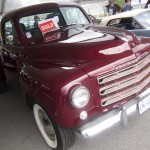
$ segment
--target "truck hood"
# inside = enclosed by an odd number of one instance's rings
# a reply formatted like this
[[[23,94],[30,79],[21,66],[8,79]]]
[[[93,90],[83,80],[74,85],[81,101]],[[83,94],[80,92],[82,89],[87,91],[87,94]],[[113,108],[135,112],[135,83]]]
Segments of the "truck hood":
[[[35,43],[33,41],[33,45],[27,47],[24,52],[26,57],[28,61],[44,63],[49,63],[66,68],[70,68],[71,69],[75,68],[79,68],[85,71],[90,77],[94,77],[111,70],[123,63],[121,62],[126,62],[136,58],[136,54],[133,52],[132,48],[137,46],[137,40],[134,36],[133,33],[117,28],[100,27],[96,27],[92,26],[92,27],[70,27],[60,30],[45,34],[42,39]]]

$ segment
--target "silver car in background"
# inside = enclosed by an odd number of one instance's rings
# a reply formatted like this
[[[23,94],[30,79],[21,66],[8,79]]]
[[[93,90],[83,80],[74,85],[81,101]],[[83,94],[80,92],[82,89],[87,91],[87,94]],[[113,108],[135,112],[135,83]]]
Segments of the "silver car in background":
[[[114,15],[105,17],[101,20],[100,25],[107,26],[117,27],[132,31],[133,32],[138,36],[145,36],[150,37],[150,9],[135,9],[135,10],[124,12]]]

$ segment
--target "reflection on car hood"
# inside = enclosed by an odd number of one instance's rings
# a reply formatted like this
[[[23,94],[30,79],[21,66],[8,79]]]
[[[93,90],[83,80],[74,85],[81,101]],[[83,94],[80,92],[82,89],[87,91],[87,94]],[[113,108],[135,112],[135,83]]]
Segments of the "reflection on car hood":
[[[129,43],[122,39],[123,35],[127,36],[129,41],[133,39],[133,33],[124,30],[112,28],[104,27],[90,27],[86,28],[68,28],[48,33],[44,37],[45,39],[38,42],[38,44],[32,45],[32,52],[30,46],[26,47],[24,51],[26,56],[27,62],[31,62],[37,64],[37,62],[41,64],[45,63],[46,64],[53,64],[62,68],[71,67],[75,67],[80,68],[89,74],[89,76],[94,76],[100,72],[107,70],[113,66],[119,64],[123,61],[132,60],[135,56],[131,48]],[[124,35],[119,33],[124,32]]]
[[[100,38],[104,37],[104,33],[96,32],[95,32],[92,30],[88,30],[80,28],[75,28],[77,29],[72,29],[68,31],[68,39],[67,39],[61,42],[68,43],[80,42],[85,41],[93,39]]]
[[[103,27],[89,27],[85,28],[77,26],[75,26],[70,28],[71,27],[61,29],[54,31],[52,31],[42,35],[38,40],[35,40],[35,43],[32,42],[32,44],[37,44],[52,43],[59,43],[57,42],[64,43],[70,43],[85,42],[102,41],[111,40],[117,37],[127,42],[128,41],[125,35],[128,34],[126,30],[118,29]]]

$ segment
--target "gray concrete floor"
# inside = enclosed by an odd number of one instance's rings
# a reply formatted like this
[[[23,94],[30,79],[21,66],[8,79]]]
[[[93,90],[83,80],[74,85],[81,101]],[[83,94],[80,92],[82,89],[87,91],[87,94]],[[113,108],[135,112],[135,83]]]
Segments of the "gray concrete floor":
[[[19,84],[14,74],[9,72],[7,72],[9,91],[6,93],[0,95],[0,150],[48,150],[50,149],[45,142],[41,136],[38,130],[34,120],[32,112],[27,107],[21,95]],[[129,120],[128,128],[119,127],[121,126],[116,126],[106,133],[103,133],[103,135],[99,135],[91,139],[76,138],[74,145],[69,150],[150,150],[150,109],[143,114],[144,115],[138,116],[138,115]]]

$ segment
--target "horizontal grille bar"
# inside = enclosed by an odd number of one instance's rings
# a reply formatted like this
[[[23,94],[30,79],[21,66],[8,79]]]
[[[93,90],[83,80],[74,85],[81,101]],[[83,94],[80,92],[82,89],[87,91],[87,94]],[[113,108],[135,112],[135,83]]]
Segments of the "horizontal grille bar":
[[[140,85],[137,86],[132,88],[128,88],[128,89],[120,93],[115,94],[108,98],[102,99],[101,104],[102,106],[106,106],[118,101],[128,97],[135,94],[139,92],[149,83],[150,79],[150,77],[147,78],[147,79],[143,81]]]
[[[108,82],[113,81],[117,79],[131,74],[141,70],[143,68],[148,64],[150,63],[150,56],[149,54],[146,58],[140,61],[136,64],[123,70],[116,72],[100,78],[98,78],[98,82],[99,84],[103,84]]]
[[[107,86],[102,87],[99,92],[100,92],[100,95],[106,95],[110,93],[114,92],[118,90],[120,90],[131,85],[142,81],[150,72],[150,66],[142,72],[136,76],[132,76],[128,78],[123,80],[124,81],[119,81],[111,84]]]

